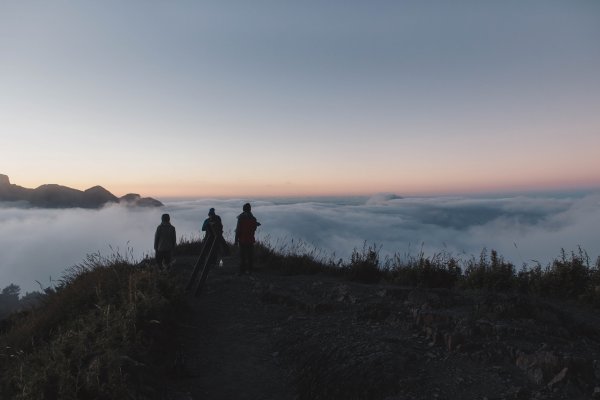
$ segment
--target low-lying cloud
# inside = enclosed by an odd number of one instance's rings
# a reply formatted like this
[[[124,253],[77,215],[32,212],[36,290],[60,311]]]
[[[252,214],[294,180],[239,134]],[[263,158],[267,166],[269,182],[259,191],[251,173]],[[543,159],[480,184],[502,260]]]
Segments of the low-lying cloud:
[[[361,249],[365,243],[378,245],[383,257],[396,254],[402,257],[416,256],[421,250],[427,255],[445,252],[464,259],[479,255],[483,248],[494,249],[517,265],[537,261],[545,265],[558,256],[563,248],[567,251],[577,250],[579,246],[588,252],[593,262],[600,253],[598,230],[600,223],[600,193],[582,197],[436,198],[400,198],[389,195],[378,195],[368,199],[333,199],[309,201],[273,201],[259,200],[252,202],[254,214],[262,224],[257,234],[259,240],[268,241],[275,247],[301,242],[309,249],[315,248],[323,255],[347,260],[354,249]],[[5,204],[0,207],[0,288],[12,283],[20,285],[23,292],[39,289],[38,280],[44,287],[54,284],[68,267],[81,263],[87,254],[98,253],[109,256],[116,252],[130,255],[137,260],[152,254],[153,235],[163,212],[168,212],[180,238],[196,238],[200,236],[200,227],[210,207],[215,207],[224,224],[226,237],[231,241],[237,217],[245,200],[223,200],[203,199],[165,202],[166,206],[160,209],[133,209],[116,205],[97,210],[69,209],[65,210],[21,208]]]

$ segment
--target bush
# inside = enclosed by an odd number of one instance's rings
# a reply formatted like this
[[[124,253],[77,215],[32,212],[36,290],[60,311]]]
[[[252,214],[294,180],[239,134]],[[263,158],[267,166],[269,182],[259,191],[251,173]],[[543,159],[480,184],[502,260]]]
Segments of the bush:
[[[198,255],[201,250],[201,244],[202,242],[200,237],[188,237],[182,236],[179,240],[177,245],[173,253],[174,256],[183,256]]]
[[[588,277],[589,281],[586,292],[584,294],[582,300],[592,304],[597,307],[600,307],[600,258],[599,256],[594,267],[590,268]]]
[[[576,299],[588,297],[588,301],[593,301],[595,290],[595,283],[597,269],[593,270],[590,268],[588,255],[580,248],[578,253],[571,252],[569,257],[563,249],[559,259],[556,259],[547,267],[541,272],[539,266],[536,275],[530,275],[529,285],[528,286],[529,292],[538,295],[563,299]]]
[[[542,284],[543,286],[543,277],[545,272],[541,265],[538,263],[532,267],[527,267],[525,264],[518,273],[516,277],[516,288],[520,293],[525,294],[532,294],[541,295],[543,291]]]
[[[437,254],[430,258],[420,253],[417,259],[410,259],[404,262],[396,255],[393,257],[389,267],[391,281],[397,284],[419,287],[436,288],[453,288],[461,277],[462,271],[458,261],[450,255],[445,253]]]
[[[464,288],[477,289],[485,289],[494,291],[509,290],[517,287],[515,268],[513,264],[507,262],[492,249],[489,261],[486,249],[482,250],[479,261],[472,260],[469,262],[465,271],[465,275],[462,283]]]
[[[359,251],[355,248],[351,256],[350,263],[345,266],[344,268],[347,275],[350,280],[366,283],[374,283],[378,282],[382,279],[383,275],[382,271],[379,265],[379,249],[377,249],[375,245],[369,246],[365,243],[361,251]]]
[[[342,272],[331,258],[327,259],[319,250],[312,247],[302,241],[296,241],[292,240],[290,245],[284,244],[272,245],[268,239],[255,244],[255,253],[257,261],[269,269],[281,272],[288,275],[311,274],[323,273],[334,274]]]
[[[0,320],[4,318],[10,314],[18,309],[20,305],[19,294],[20,296],[20,287],[14,284],[10,284],[3,289],[0,293]]]

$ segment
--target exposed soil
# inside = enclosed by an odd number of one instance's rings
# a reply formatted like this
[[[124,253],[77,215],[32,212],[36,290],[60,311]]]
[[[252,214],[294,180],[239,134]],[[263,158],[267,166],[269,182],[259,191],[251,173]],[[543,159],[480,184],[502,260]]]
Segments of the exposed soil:
[[[164,397],[171,399],[278,399],[379,399],[396,400],[439,399],[584,399],[600,398],[600,320],[598,313],[567,305],[511,295],[471,293],[442,290],[422,290],[386,285],[367,285],[319,275],[285,276],[258,268],[254,274],[238,276],[235,257],[210,272],[204,290],[198,298],[190,297],[190,308],[175,334],[179,349],[173,357],[172,374]],[[193,258],[181,258],[174,268],[183,279],[189,276]]]

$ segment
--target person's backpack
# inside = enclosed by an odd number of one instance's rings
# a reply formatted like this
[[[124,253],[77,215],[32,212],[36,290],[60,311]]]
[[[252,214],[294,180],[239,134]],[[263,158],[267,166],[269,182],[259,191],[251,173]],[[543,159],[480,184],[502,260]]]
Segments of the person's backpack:
[[[223,232],[223,225],[220,217],[215,215],[214,220],[210,221],[212,232],[218,236],[222,236]]]

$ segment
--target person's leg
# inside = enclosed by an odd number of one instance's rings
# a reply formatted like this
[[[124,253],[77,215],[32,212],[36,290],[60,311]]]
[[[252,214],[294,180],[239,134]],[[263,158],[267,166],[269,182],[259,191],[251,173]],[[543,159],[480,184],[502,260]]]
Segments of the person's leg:
[[[165,255],[165,252],[163,251],[156,251],[155,256],[155,261],[159,268],[162,268]]]
[[[248,260],[248,255],[247,257],[248,251],[248,245],[240,245],[240,273],[243,273],[247,270],[248,266],[247,262]]]
[[[247,256],[247,269],[250,273],[253,272],[253,264],[254,252],[254,248],[253,244],[249,244],[251,245],[248,245]]]
[[[171,263],[172,259],[171,251],[165,251],[164,254],[163,259],[163,263],[162,265],[167,268],[169,268]]]

